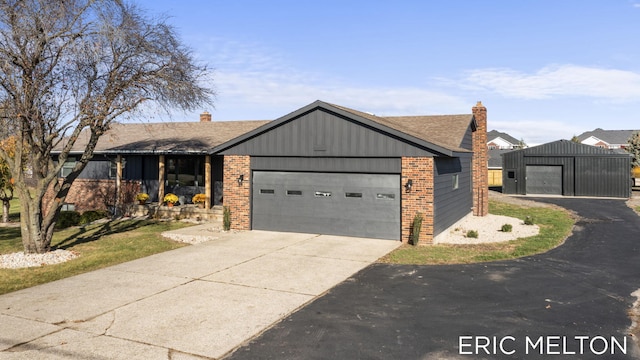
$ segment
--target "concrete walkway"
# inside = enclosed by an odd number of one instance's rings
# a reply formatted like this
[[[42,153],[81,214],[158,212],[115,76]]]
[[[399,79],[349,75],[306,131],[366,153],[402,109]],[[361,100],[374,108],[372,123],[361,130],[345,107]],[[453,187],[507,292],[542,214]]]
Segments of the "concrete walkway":
[[[0,296],[0,359],[186,359],[219,358],[362,269],[401,244],[395,241],[308,234],[252,231],[232,234],[216,234],[217,239],[35,287]],[[178,230],[196,235],[205,228],[195,227]]]

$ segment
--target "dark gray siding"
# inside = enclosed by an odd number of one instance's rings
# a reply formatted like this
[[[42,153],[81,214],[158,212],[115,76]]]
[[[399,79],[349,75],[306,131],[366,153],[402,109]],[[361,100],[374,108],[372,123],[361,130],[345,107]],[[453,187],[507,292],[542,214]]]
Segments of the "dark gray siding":
[[[509,194],[515,194],[526,195],[526,165],[558,165],[562,166],[563,187],[562,191],[564,196],[574,196],[574,157],[546,156],[524,156],[524,151],[515,151],[503,154],[503,192]],[[515,180],[507,178],[509,171],[515,171]]]
[[[624,157],[611,158],[605,157],[576,157],[575,165],[576,169],[575,184],[575,196],[582,196],[625,197],[631,197],[630,157]]]
[[[143,156],[142,159],[142,191],[147,193],[150,197],[150,201],[154,202],[158,202],[159,180],[159,160],[158,156]]]
[[[503,192],[507,194],[526,194],[526,165],[557,165],[562,166],[562,194],[568,196],[629,197],[631,192],[630,173],[630,157],[625,154],[618,154],[611,151],[591,146],[564,140],[503,154]],[[508,179],[509,171],[515,172],[515,179]]]
[[[100,156],[95,156],[92,160],[88,162],[86,166],[77,178],[81,179],[109,179],[109,173],[111,162],[108,158]]]
[[[565,156],[588,155],[605,155],[613,153],[609,150],[607,150],[593,146],[573,142],[566,140],[562,140],[520,150],[527,156]]]
[[[472,138],[473,132],[471,126],[469,126],[466,132],[462,142],[459,147],[466,149],[471,150],[473,150],[473,143]]]
[[[139,180],[143,179],[144,170],[143,163],[144,159],[143,156],[125,156],[124,160],[123,179],[128,180]]]
[[[318,158],[294,157],[251,157],[251,166],[252,170],[300,171],[307,172],[340,172],[363,173],[383,173],[392,174],[401,172],[401,162],[400,158],[328,158],[324,157]]]
[[[325,157],[389,157],[412,156],[433,156],[433,153],[409,143],[360,124],[321,109],[312,111],[248,140],[222,152],[225,155],[282,156]]]
[[[438,235],[459,220],[471,212],[473,203],[472,202],[471,156],[460,158],[435,158],[434,191],[434,236]],[[458,174],[458,189],[453,189],[453,175]]]

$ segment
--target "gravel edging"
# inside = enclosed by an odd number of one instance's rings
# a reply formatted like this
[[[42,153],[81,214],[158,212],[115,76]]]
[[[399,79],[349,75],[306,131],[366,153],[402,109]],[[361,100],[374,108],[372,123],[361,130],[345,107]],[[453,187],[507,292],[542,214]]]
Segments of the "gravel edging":
[[[0,255],[0,268],[17,269],[21,268],[36,267],[61,263],[77,258],[78,254],[72,251],[67,250],[57,249],[58,250],[48,252],[43,254],[26,254],[23,252],[19,252]]]

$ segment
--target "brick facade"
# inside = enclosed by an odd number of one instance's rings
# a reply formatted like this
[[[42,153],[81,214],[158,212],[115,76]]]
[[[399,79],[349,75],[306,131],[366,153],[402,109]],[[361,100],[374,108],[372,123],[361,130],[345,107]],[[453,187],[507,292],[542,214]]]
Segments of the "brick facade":
[[[246,155],[225,155],[223,169],[223,202],[225,206],[228,206],[231,212],[231,228],[238,230],[249,230],[251,226],[250,217],[251,212],[250,207],[250,189],[251,185],[250,156]],[[241,174],[244,178],[242,184],[239,184],[238,179]]]
[[[480,101],[472,109],[473,114],[477,124],[477,128],[473,135],[473,152],[474,152],[472,164],[473,198],[473,216],[484,216],[488,215],[489,206],[488,205],[488,163],[487,134],[487,110]]]
[[[65,203],[74,205],[76,211],[83,212],[90,210],[110,210],[115,206],[116,190],[116,184],[115,180],[107,179],[76,179],[73,183],[65,200]],[[127,181],[123,180],[121,183],[122,188],[121,193],[121,204],[129,204],[135,201],[135,195],[141,191],[141,187],[139,181]],[[45,195],[43,202],[43,208],[46,210],[53,199],[54,194],[51,188]]]
[[[411,228],[414,217],[419,212],[423,214],[423,219],[420,235],[420,244],[429,244],[433,243],[434,227],[434,162],[433,158],[425,157],[402,157],[401,162],[402,206],[401,215],[401,241],[406,243],[410,240]],[[412,188],[407,192],[404,187],[408,180],[412,180]]]

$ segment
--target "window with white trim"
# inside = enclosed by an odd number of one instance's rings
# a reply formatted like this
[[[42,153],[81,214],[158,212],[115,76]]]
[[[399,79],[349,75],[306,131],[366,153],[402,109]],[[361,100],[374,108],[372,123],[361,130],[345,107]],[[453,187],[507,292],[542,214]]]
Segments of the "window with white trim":
[[[60,171],[60,177],[65,178],[71,173],[76,164],[76,160],[74,159],[68,159],[63,165]]]

